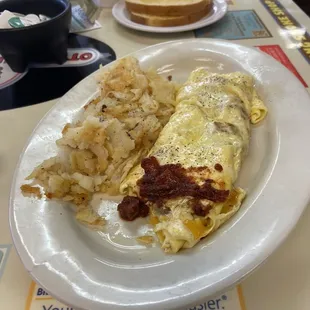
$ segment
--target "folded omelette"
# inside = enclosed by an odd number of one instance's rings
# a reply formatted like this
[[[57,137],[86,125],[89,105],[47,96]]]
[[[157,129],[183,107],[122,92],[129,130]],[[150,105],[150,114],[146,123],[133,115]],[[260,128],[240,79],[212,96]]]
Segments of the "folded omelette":
[[[218,74],[212,73],[202,67],[192,72],[188,80],[178,92],[176,110],[160,134],[155,144],[141,164],[133,168],[121,185],[121,194],[138,197],[150,208],[150,221],[165,252],[175,253],[184,248],[191,248],[204,237],[215,231],[232,216],[237,212],[245,196],[245,190],[234,186],[243,160],[248,151],[250,136],[250,123],[256,124],[266,117],[267,108],[257,95],[252,77],[243,73]]]

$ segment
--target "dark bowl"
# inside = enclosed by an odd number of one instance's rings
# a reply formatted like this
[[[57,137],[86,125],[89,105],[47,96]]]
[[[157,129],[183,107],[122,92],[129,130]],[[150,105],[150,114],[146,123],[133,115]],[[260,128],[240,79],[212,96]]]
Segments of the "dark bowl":
[[[71,6],[69,0],[2,0],[0,3],[0,12],[6,10],[27,15],[31,13],[47,15],[51,19],[42,23],[22,28],[0,29],[0,53],[14,72],[24,72],[30,62],[43,63],[51,62],[61,64],[67,60],[67,54],[68,36],[71,19]]]

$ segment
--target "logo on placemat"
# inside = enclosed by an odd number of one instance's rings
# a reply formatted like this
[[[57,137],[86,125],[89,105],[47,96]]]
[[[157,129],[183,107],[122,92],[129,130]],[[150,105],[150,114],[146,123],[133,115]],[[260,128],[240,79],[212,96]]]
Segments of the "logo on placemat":
[[[91,64],[94,63],[100,59],[100,57],[105,57],[100,52],[92,48],[69,48],[68,50],[67,61],[61,65],[57,64],[31,64],[31,66],[29,67],[36,68],[43,68],[62,67],[71,67],[86,66]]]
[[[92,48],[69,48],[68,51],[67,61],[61,65],[57,64],[50,64],[36,63],[30,64],[29,68],[46,68],[67,67],[73,67],[86,66],[94,63],[100,59],[100,58],[106,56],[98,51]],[[11,70],[11,69],[6,62],[4,58],[0,54],[0,89],[4,88],[15,83],[27,74],[28,70],[23,73],[17,73]]]

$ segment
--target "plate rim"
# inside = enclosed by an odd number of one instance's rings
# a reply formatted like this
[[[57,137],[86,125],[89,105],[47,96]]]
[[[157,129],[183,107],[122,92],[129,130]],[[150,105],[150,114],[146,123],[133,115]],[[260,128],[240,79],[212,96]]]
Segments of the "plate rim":
[[[310,192],[309,192],[305,201],[304,206],[299,208],[298,210],[290,220],[289,225],[286,226],[286,230],[281,235],[279,239],[275,240],[270,247],[269,252],[263,254],[262,252],[253,259],[252,262],[242,266],[238,271],[228,276],[224,279],[221,279],[217,285],[226,282],[225,286],[212,293],[212,295],[220,292],[240,282],[267,259],[286,239],[292,231],[305,210],[310,199]],[[28,255],[24,247],[16,247],[22,245],[14,220],[14,193],[19,168],[24,154],[36,131],[54,109],[61,105],[61,97],[57,102],[44,116],[35,127],[28,139],[19,157],[19,159],[14,172],[9,201],[9,223],[12,239],[18,254],[25,267],[32,277],[48,292],[52,291],[45,286],[36,274],[36,265],[33,265],[29,271],[25,264],[25,256]],[[168,45],[178,43],[192,43],[205,41],[212,44],[221,43],[227,45],[231,45],[258,53],[273,60],[273,62],[280,66],[300,85],[300,89],[307,97],[310,104],[310,99],[309,94],[294,74],[289,70],[275,60],[270,56],[252,47],[245,46],[220,39],[184,39],[165,42],[143,48],[127,55],[121,58],[127,57],[131,55],[134,56],[138,53],[144,52],[151,48],[159,48],[164,45]],[[207,298],[210,295],[202,295],[201,290],[199,291],[191,292],[191,296],[187,299],[191,299],[190,303],[185,305],[189,305],[193,303],[193,294],[198,302]],[[74,301],[67,301],[61,296],[55,294],[51,294],[56,297],[56,299],[66,303],[70,302],[71,305],[77,309],[81,309],[80,306],[75,304]],[[64,95],[64,96],[80,86],[85,80],[93,78],[97,71],[96,71],[77,84]],[[110,63],[105,67],[111,67],[120,58]],[[185,301],[184,296],[179,296],[178,300]],[[156,306],[164,306],[161,300]],[[178,302],[175,306],[179,307],[183,305]],[[91,304],[91,300],[84,298],[86,300]],[[120,307],[112,308],[115,309],[121,309],[121,305]],[[106,304],[101,304],[101,306],[108,305]]]
[[[222,8],[223,12],[222,10],[219,14],[218,18],[215,20],[210,22],[210,18],[215,15],[214,14],[210,16],[202,23],[202,20],[187,25],[170,27],[156,27],[144,25],[133,22],[129,19],[123,20],[119,15],[119,11],[124,9],[125,4],[125,0],[120,0],[113,6],[112,10],[112,14],[116,21],[123,26],[127,28],[132,29],[139,31],[151,33],[178,33],[196,30],[210,25],[220,20],[225,16],[228,11],[228,3],[224,0],[213,0],[213,8],[215,5]]]

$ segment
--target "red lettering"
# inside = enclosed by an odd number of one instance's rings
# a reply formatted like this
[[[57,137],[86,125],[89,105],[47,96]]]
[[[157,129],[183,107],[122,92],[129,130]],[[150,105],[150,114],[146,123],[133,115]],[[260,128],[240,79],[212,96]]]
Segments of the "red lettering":
[[[88,53],[83,53],[80,57],[81,60],[87,60],[92,58],[92,53],[86,52]]]
[[[79,60],[80,58],[79,59],[79,54],[78,53],[74,53],[71,57],[72,58],[68,58],[68,60],[73,61]]]

